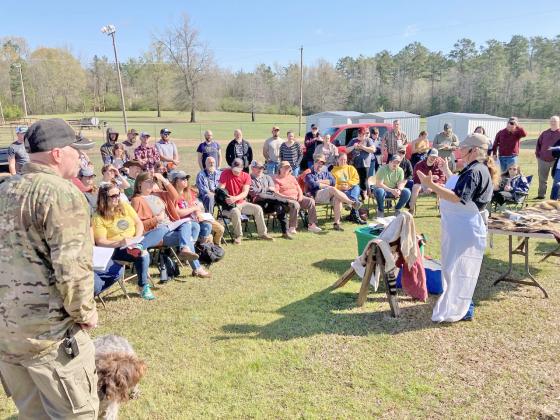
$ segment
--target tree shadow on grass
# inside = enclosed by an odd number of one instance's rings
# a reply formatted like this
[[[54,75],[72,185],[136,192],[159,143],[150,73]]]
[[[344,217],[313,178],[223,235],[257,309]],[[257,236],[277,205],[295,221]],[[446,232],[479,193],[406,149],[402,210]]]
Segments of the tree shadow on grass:
[[[382,285],[377,293],[368,295],[368,303],[362,308],[356,308],[358,289],[356,284],[350,282],[342,288],[334,290],[332,286],[311,294],[303,299],[291,303],[276,310],[282,317],[264,326],[249,324],[230,324],[223,327],[224,335],[216,337],[217,341],[246,337],[268,340],[288,340],[325,334],[360,336],[372,334],[398,334],[410,331],[437,328],[452,328],[454,324],[445,323],[437,324],[431,321],[432,308],[438,296],[430,296],[426,303],[414,301],[410,298],[399,295],[401,314],[399,318],[392,318]],[[495,279],[507,270],[507,262],[485,256],[474,297],[476,305],[483,305],[487,302],[508,299],[508,292],[514,292],[519,296],[535,299],[542,298],[541,290],[512,283],[500,283],[496,286],[492,285]],[[320,268],[324,264],[325,271],[337,273],[333,278],[333,283],[349,266],[349,261],[328,259],[314,264]],[[514,276],[521,277],[524,265],[516,262],[513,272]],[[532,272],[535,276],[542,270],[531,266]],[[350,288],[355,290],[351,292],[346,291]]]

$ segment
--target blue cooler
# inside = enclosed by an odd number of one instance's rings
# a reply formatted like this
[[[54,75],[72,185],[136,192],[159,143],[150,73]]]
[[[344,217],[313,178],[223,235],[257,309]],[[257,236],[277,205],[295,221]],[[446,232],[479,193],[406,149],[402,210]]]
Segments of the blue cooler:
[[[430,260],[424,259],[423,262],[424,268],[425,268],[426,282],[428,293],[433,294],[439,294],[443,293],[443,287],[441,273],[441,263],[437,260]],[[402,270],[400,270],[396,280],[396,284],[397,288],[402,288],[402,284],[401,280],[402,274]]]

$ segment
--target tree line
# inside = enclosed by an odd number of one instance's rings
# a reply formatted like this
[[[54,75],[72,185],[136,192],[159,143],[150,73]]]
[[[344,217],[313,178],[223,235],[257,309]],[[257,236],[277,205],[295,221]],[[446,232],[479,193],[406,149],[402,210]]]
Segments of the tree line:
[[[367,112],[403,110],[427,116],[447,111],[480,113],[531,118],[546,118],[559,111],[560,38],[526,37],[515,35],[507,42],[492,40],[478,46],[470,39],[459,39],[450,52],[431,51],[420,43],[413,42],[394,54],[384,49],[373,56],[342,57],[335,64],[322,60],[304,66],[304,114],[340,109]],[[186,14],[180,23],[155,36],[144,54],[121,63],[126,102],[128,110],[152,110],[159,116],[166,110],[189,110],[194,123],[197,110],[299,114],[299,63],[264,63],[257,65],[253,71],[232,71],[221,67]],[[120,110],[119,90],[114,62],[106,56],[95,56],[91,62],[84,65],[68,49],[40,47],[31,52],[24,38],[0,37],[0,98],[6,118],[16,118],[23,113],[19,64],[21,68],[29,113],[40,114],[79,112],[89,115],[94,111]]]

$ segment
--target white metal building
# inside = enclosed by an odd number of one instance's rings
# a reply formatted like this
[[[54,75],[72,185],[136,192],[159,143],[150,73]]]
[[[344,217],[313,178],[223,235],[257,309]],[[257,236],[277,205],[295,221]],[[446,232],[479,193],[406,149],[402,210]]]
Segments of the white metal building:
[[[403,111],[392,111],[390,112],[380,112],[364,114],[359,120],[359,122],[368,122],[392,124],[394,120],[399,119],[401,130],[406,134],[409,140],[414,140],[417,138],[420,131],[420,117],[419,115]]]
[[[436,135],[442,131],[445,123],[449,123],[453,126],[453,131],[461,141],[474,131],[477,126],[483,126],[488,137],[493,140],[498,131],[506,127],[507,122],[507,118],[503,118],[486,114],[480,114],[460,113],[448,112],[428,117],[427,120],[427,129],[429,138],[433,140]]]
[[[326,129],[336,125],[356,123],[364,114],[360,112],[350,111],[328,111],[310,115],[306,117],[306,127],[309,132],[311,128],[311,124],[315,124],[319,127],[319,132],[323,133]]]

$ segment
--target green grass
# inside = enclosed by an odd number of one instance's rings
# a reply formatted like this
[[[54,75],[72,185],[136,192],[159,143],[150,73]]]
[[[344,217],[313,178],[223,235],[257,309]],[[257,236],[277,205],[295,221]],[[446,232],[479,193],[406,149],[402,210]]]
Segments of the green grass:
[[[346,232],[334,232],[320,210],[325,234],[299,233],[294,241],[276,240],[273,244],[248,239],[240,246],[227,246],[225,259],[211,267],[213,279],[205,280],[182,276],[179,280],[155,290],[156,302],[142,302],[135,296],[128,302],[118,291],[109,301],[107,310],[100,308],[100,326],[93,335],[115,333],[127,337],[150,368],[141,384],[142,397],[122,407],[121,418],[181,419],[186,418],[352,418],[379,417],[402,418],[486,418],[537,417],[559,409],[560,388],[560,337],[558,259],[539,264],[540,254],[555,247],[551,241],[531,242],[533,271],[551,296],[544,300],[539,289],[510,284],[490,285],[507,266],[506,238],[494,237],[494,248],[487,251],[475,295],[477,306],[475,322],[439,326],[429,321],[435,296],[426,303],[417,303],[401,296],[402,318],[391,319],[383,290],[370,294],[363,308],[355,308],[359,283],[356,279],[337,291],[328,289],[356,255],[355,225],[345,224]],[[439,257],[439,222],[432,198],[420,199],[416,229],[429,235],[428,256]],[[194,173],[194,140],[178,141],[184,167]],[[537,174],[530,143],[526,143],[520,162],[526,174]],[[0,419],[17,413],[12,403],[0,394]],[[529,196],[536,193],[536,181]],[[520,258],[515,269],[522,269]]]

